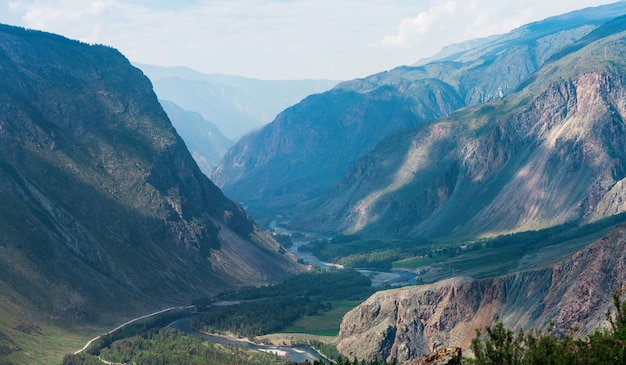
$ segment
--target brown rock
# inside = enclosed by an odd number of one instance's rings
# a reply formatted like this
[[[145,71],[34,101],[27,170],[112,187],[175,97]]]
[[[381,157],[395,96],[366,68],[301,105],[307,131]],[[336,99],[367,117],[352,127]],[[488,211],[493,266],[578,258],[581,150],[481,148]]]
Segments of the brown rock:
[[[338,339],[338,350],[346,356],[364,359],[397,359],[401,361],[427,355],[434,348],[456,346],[467,349],[477,329],[483,329],[499,320],[508,328],[543,329],[553,320],[555,334],[563,334],[573,327],[579,327],[577,334],[584,335],[606,322],[604,314],[611,306],[611,293],[626,283],[626,225],[620,225],[599,240],[553,266],[511,274],[500,277],[478,280],[466,278],[453,278],[433,284],[379,292],[375,294],[344,317]]]
[[[439,348],[434,351],[430,354],[423,357],[410,360],[404,363],[404,365],[454,365],[459,364],[462,356],[462,349],[458,347],[453,347],[451,348]]]

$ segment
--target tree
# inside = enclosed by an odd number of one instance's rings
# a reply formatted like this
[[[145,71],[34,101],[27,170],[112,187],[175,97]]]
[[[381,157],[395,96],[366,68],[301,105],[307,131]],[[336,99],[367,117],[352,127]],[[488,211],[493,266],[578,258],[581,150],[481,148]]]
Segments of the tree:
[[[516,333],[506,327],[500,322],[486,329],[486,336],[481,339],[481,333],[477,330],[477,335],[472,341],[471,347],[475,355],[475,360],[468,360],[464,362],[492,365],[537,365],[546,364],[555,365],[566,364],[570,365],[583,364],[626,364],[626,302],[622,301],[622,297],[626,294],[626,289],[620,289],[613,293],[613,301],[615,312],[607,311],[606,317],[610,325],[609,329],[598,329],[585,338],[574,338],[574,329],[560,339],[551,334],[552,330],[552,324],[544,331],[531,330],[526,335],[521,329]]]

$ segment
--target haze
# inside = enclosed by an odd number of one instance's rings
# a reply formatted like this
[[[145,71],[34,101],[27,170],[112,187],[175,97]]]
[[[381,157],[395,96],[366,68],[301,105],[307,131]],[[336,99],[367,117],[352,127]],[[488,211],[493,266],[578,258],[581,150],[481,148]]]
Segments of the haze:
[[[360,77],[418,61],[437,52],[445,45],[508,31],[521,25],[573,10],[615,2],[598,0],[547,1],[543,0],[523,0],[512,2],[497,2],[486,0],[257,0],[185,0],[181,1],[157,0],[17,0],[0,3],[0,22],[52,32],[89,43],[105,44],[116,48],[134,62],[165,66],[185,66],[206,73],[224,73],[262,79],[331,79],[342,80]]]

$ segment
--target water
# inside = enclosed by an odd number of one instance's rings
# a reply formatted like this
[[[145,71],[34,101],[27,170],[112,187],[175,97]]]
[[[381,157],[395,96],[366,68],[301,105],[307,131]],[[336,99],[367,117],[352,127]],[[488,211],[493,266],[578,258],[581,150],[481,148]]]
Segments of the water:
[[[418,275],[412,272],[401,270],[382,271],[369,268],[356,269],[365,276],[369,277],[372,281],[372,286],[376,287],[380,286],[384,283],[397,287],[417,284]],[[305,263],[309,265],[314,265],[323,269],[338,268],[344,268],[340,265],[334,264],[322,261],[311,253],[299,251],[299,247],[308,244],[311,240],[305,240],[303,241],[296,241],[289,249],[289,251],[299,258]],[[275,230],[280,230],[275,224],[271,227]],[[281,233],[287,233],[289,232],[283,229]]]
[[[229,345],[238,346],[258,351],[266,352],[288,357],[291,362],[303,362],[307,360],[312,363],[316,360],[320,360],[329,365],[330,361],[319,354],[311,348],[307,346],[269,346],[251,343],[249,342],[221,336],[217,336],[198,332],[192,329],[190,325],[191,317],[187,317],[176,321],[167,326],[179,330],[191,336],[201,338],[212,342]]]
[[[305,263],[309,265],[314,265],[319,267],[323,269],[329,269],[332,267],[337,268],[341,268],[341,266],[321,261],[321,260],[312,254],[307,252],[303,252],[299,251],[299,247],[305,245],[311,241],[300,241],[292,243],[294,244],[288,250],[299,258]]]
[[[361,274],[370,278],[372,282],[372,286],[377,287],[382,286],[385,282],[391,286],[397,287],[411,285],[417,285],[417,280],[419,276],[416,274],[411,272],[399,270],[381,271],[370,269],[365,268],[356,270],[361,273]]]

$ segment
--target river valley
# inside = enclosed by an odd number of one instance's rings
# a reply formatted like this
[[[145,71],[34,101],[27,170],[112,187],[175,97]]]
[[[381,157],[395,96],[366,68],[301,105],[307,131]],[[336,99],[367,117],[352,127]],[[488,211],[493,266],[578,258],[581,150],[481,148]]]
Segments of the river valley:
[[[372,286],[378,287],[386,283],[392,286],[397,286],[416,285],[417,283],[418,275],[412,272],[404,270],[393,270],[385,271],[369,268],[358,268],[357,271],[370,278],[372,282]],[[314,265],[324,269],[337,268],[341,268],[343,266],[322,261],[311,253],[299,251],[299,248],[304,245],[310,242],[310,240],[306,240],[302,241],[296,241],[289,249],[289,251],[305,263],[309,265]],[[275,225],[272,229],[276,229]]]
[[[191,336],[201,338],[213,342],[227,345],[240,346],[250,349],[275,354],[281,356],[288,357],[291,362],[301,362],[308,361],[312,363],[316,360],[320,360],[329,365],[330,361],[318,353],[310,347],[306,346],[275,346],[263,345],[240,339],[223,336],[212,335],[198,332],[191,328],[190,323],[192,317],[186,317],[171,323],[168,327],[174,328]]]

